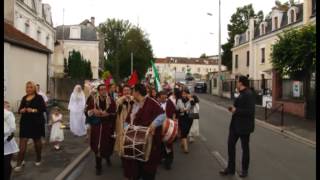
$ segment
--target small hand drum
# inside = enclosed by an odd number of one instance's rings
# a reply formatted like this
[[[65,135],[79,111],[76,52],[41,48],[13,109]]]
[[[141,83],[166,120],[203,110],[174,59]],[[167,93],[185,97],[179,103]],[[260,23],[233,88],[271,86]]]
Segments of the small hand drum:
[[[138,160],[141,161],[145,162],[149,160],[152,144],[152,137],[149,133],[149,128],[147,127],[141,126],[129,125],[125,130],[124,135],[121,142],[123,144],[121,148],[121,156],[125,158]]]
[[[171,119],[167,119],[163,122],[162,131],[162,141],[168,143],[172,143],[176,137],[178,133],[178,122]]]

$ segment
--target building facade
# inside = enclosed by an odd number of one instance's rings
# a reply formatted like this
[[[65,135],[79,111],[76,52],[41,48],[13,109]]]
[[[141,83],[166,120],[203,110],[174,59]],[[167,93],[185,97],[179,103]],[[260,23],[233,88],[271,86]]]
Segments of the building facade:
[[[38,42],[23,33],[5,21],[4,24],[4,99],[10,102],[13,109],[13,111],[17,111],[21,99],[25,94],[25,86],[27,81],[32,81],[40,85],[42,90],[47,90],[48,84],[47,74],[49,67],[49,58],[52,53],[50,50]]]
[[[305,102],[301,100],[301,102],[297,101],[295,102],[283,101],[281,100],[282,80],[279,76],[273,69],[271,59],[272,46],[277,42],[278,38],[283,32],[292,29],[302,28],[305,25],[316,24],[316,1],[312,0],[303,0],[305,2],[291,5],[285,5],[272,8],[271,12],[261,23],[255,26],[255,21],[252,17],[249,21],[249,26],[246,32],[235,36],[235,43],[232,49],[232,76],[233,78],[238,75],[248,75],[251,80],[261,80],[262,76],[266,79],[272,79],[272,101],[273,105],[283,102],[285,111],[303,117],[305,116]]]
[[[77,25],[64,25],[56,27],[56,33],[57,41],[54,48],[53,71],[55,76],[63,76],[64,68],[64,58],[68,58],[70,52],[74,50],[79,51],[85,59],[90,61],[93,75],[93,78],[96,79],[98,78],[99,65],[99,58],[101,55],[99,48],[99,44],[101,44],[99,38],[98,33],[94,24],[94,18],[91,18],[92,21],[86,20],[81,23]]]
[[[196,58],[174,57],[167,57],[165,58],[156,58],[155,63],[157,69],[159,73],[160,77],[162,81],[169,79],[175,79],[175,74],[185,73],[185,74],[189,73],[198,79],[206,79],[206,76],[211,72],[217,72],[218,70],[218,60],[216,57],[215,59],[211,58],[212,59],[206,58]],[[226,70],[226,66],[222,65],[221,64],[221,69],[222,71]]]

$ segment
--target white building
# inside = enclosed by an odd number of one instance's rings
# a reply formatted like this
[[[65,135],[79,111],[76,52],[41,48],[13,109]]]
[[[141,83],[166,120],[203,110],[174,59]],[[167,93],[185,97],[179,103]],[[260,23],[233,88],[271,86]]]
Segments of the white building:
[[[218,59],[216,58],[196,58],[176,57],[168,57],[164,58],[156,58],[155,64],[157,69],[158,69],[159,74],[162,81],[167,80],[174,79],[175,77],[175,73],[188,73],[192,74],[195,78],[205,79],[208,73],[213,72],[218,72]],[[221,64],[221,69],[222,71],[226,70],[226,66],[222,65]]]
[[[53,67],[53,71],[56,76],[62,75],[64,71],[64,58],[68,58],[70,52],[74,50],[79,51],[83,57],[91,62],[91,66],[94,80],[98,78],[99,62],[99,40],[97,31],[94,24],[94,19],[92,16],[91,21],[86,20],[81,23],[77,25],[63,25],[56,27],[56,32],[57,32],[56,36],[57,42],[55,45],[54,52]]]
[[[25,86],[27,81],[33,81],[38,84],[39,84],[42,90],[46,90],[48,86],[48,81],[47,76],[49,65],[48,67],[49,58],[52,53],[49,49],[44,46],[15,28],[11,24],[4,21],[4,99],[9,101],[14,111],[16,111],[19,106],[20,99],[25,95]]]

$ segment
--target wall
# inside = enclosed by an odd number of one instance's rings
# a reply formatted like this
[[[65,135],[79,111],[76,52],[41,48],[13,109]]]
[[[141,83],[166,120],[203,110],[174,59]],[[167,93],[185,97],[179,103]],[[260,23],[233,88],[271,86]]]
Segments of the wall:
[[[73,50],[77,50],[78,51],[82,54],[85,59],[90,60],[93,74],[93,78],[96,79],[98,78],[99,57],[99,41],[83,41],[69,40],[65,40],[63,44],[61,41],[59,41],[61,45],[55,47],[54,56],[54,63],[53,61],[54,72],[58,73],[62,73],[64,68],[63,65],[64,65],[63,58],[68,58],[69,53]],[[63,45],[64,53],[64,57],[63,54],[62,45]]]
[[[9,101],[14,111],[16,111],[18,107],[18,103],[25,94],[25,86],[26,82],[31,80],[40,85],[41,88],[45,93],[47,89],[47,62],[48,56],[45,54],[30,50],[15,46],[5,42],[4,45],[4,49],[5,59],[4,59],[6,67],[5,68],[7,72],[7,93],[5,99]]]
[[[249,68],[250,66],[254,65],[253,64],[250,58],[250,65],[248,68],[247,65],[247,51],[250,51],[250,53],[252,53],[250,49],[248,43],[241,45],[240,46],[233,49],[232,56],[232,74],[240,74],[245,75],[249,74]],[[235,68],[236,55],[238,55],[238,68]],[[252,77],[251,74],[250,77]]]
[[[83,89],[84,81],[85,80],[77,79],[59,78],[51,78],[50,81],[53,85],[51,89],[50,90],[52,97],[53,98],[61,101],[65,101],[68,102],[75,86],[78,84],[82,86]]]
[[[5,19],[11,23],[13,23],[14,19],[14,9],[15,1],[17,0],[4,0],[4,19]]]

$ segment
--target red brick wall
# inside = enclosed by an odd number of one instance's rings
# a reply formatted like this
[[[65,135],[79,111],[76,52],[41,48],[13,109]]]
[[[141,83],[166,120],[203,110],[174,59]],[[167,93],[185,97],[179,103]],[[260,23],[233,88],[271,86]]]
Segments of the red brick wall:
[[[301,117],[305,118],[305,103],[303,102],[289,101],[283,100],[281,99],[282,89],[282,85],[281,78],[277,72],[273,70],[273,74],[272,81],[273,79],[272,86],[272,106],[274,107],[278,105],[279,103],[283,103],[284,105],[284,112],[285,112]]]

